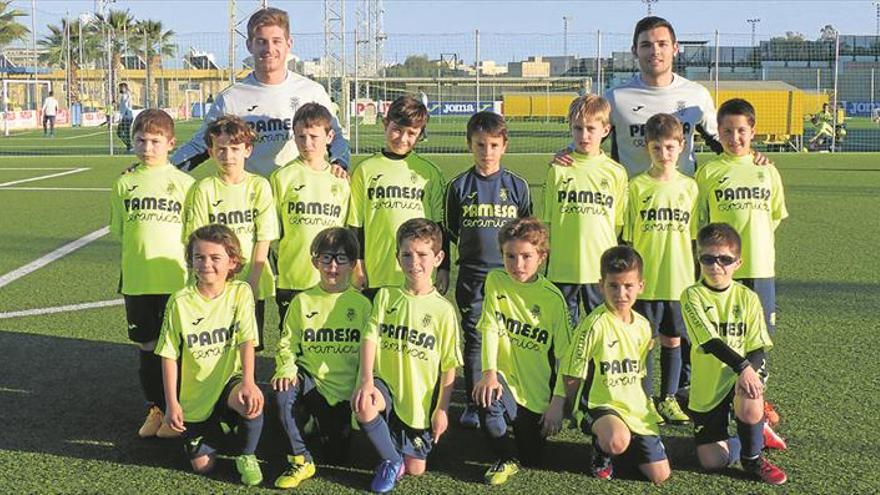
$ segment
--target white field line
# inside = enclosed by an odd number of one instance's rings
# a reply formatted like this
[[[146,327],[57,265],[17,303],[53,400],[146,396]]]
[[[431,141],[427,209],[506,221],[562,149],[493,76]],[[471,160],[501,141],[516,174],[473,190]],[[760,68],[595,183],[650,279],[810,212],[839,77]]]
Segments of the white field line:
[[[60,306],[7,312],[0,312],[0,319],[5,319],[30,316],[35,316],[81,310],[98,308],[115,306],[124,304],[124,299],[118,299]]]
[[[41,257],[36,260],[10,272],[4,275],[0,276],[0,288],[45,266],[50,263],[59,259],[109,233],[109,227],[102,227],[102,228],[67,244]]]
[[[68,175],[90,170],[90,168],[78,168],[70,170],[62,172],[40,176],[23,179],[2,183],[0,183],[0,188],[30,182]]]
[[[54,187],[1,187],[0,191],[70,191],[99,191],[103,192],[110,191],[110,188],[76,188]]]
[[[0,167],[0,171],[28,171],[32,170],[37,171],[60,170],[72,170],[76,167],[31,167],[33,168],[25,167]]]
[[[97,135],[106,135],[109,133],[105,130],[103,131],[98,131],[96,132],[79,135],[57,138],[55,139],[62,140],[71,140],[94,136]]]

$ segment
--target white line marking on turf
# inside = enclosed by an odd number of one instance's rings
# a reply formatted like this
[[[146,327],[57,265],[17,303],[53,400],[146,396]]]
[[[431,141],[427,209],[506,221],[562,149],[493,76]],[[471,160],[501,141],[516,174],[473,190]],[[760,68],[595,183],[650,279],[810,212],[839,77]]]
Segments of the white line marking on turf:
[[[79,439],[75,440],[68,440],[65,442],[72,444],[93,446],[106,447],[115,447],[115,444],[111,442],[85,439]]]
[[[56,138],[59,140],[70,140],[79,139],[84,137],[88,137],[98,135],[104,135],[108,134],[108,131],[104,130],[105,131],[99,131],[91,133],[84,134],[64,137],[60,138]]]
[[[8,191],[110,191],[110,188],[75,188],[53,187],[1,187],[0,191],[10,190]]]
[[[38,171],[61,170],[72,170],[76,168],[74,167],[20,167],[0,167],[0,171]]]
[[[109,227],[102,227],[102,228],[65,245],[45,255],[30,263],[12,271],[0,277],[0,288],[47,265],[48,264],[88,244],[109,233]]]
[[[90,170],[89,168],[77,168],[75,169],[69,170],[62,172],[40,176],[17,180],[4,183],[0,183],[0,188],[30,182],[51,178],[63,176]]]
[[[7,312],[0,312],[0,319],[5,319],[30,316],[36,316],[66,312],[115,306],[124,304],[124,299],[115,299],[113,300],[101,301],[60,306]]]
[[[27,390],[10,388],[4,387],[0,387],[0,393],[11,393],[24,394],[28,394],[32,393],[31,391]]]

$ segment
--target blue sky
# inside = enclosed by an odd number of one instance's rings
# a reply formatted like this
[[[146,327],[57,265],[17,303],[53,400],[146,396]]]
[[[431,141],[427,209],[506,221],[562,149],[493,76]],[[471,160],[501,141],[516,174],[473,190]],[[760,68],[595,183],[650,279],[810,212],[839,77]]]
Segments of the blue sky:
[[[518,58],[535,54],[562,54],[563,16],[569,16],[569,53],[591,56],[595,49],[595,35],[597,28],[610,35],[603,43],[606,48],[625,49],[634,23],[646,13],[645,5],[639,0],[596,1],[488,0],[385,0],[385,31],[391,35],[385,58],[392,60],[403,58],[407,53],[425,53],[436,59],[443,52],[461,53],[462,58],[473,59],[473,41],[469,34],[440,36],[441,33],[471,33],[478,28],[483,34],[483,58]],[[723,33],[738,33],[726,37],[738,45],[750,42],[748,18],[761,18],[756,30],[760,40],[792,30],[802,32],[809,38],[816,38],[821,27],[830,23],[844,34],[874,34],[876,27],[875,8],[870,0],[850,1],[817,0],[783,1],[691,1],[659,0],[654,6],[654,13],[670,20],[680,34],[706,33],[694,38],[707,38],[717,29]],[[135,16],[158,19],[181,36],[222,57],[225,52],[224,36],[208,34],[225,32],[228,21],[226,0],[117,0],[111,7],[130,10]],[[323,2],[316,0],[285,1],[269,0],[269,4],[287,10],[291,15],[293,32],[301,34],[294,39],[295,51],[308,58],[323,50]],[[46,23],[58,23],[68,10],[71,15],[94,10],[95,2],[91,0],[37,0],[37,32],[42,35]],[[243,19],[261,4],[255,0],[238,0],[238,16]],[[347,5],[347,28],[353,29],[356,9],[361,2],[351,0]],[[11,5],[27,12],[31,10],[31,0],[15,0]],[[527,37],[521,33],[537,33]]]

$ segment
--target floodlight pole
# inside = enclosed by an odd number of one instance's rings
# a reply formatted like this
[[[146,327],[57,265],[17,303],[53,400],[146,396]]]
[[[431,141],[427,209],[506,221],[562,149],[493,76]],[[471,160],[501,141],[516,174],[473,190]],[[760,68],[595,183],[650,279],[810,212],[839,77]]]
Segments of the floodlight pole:
[[[32,11],[31,20],[32,28],[31,26],[32,62],[33,71],[32,78],[35,82],[37,78],[37,63],[36,40],[36,0],[32,0],[31,3]],[[32,87],[34,109],[36,109],[36,83]]]
[[[839,32],[835,32],[835,50],[834,73],[834,87],[833,110],[833,130],[831,140],[831,151],[832,153],[836,152],[836,136],[838,125],[838,105],[839,101],[838,94],[838,79],[839,61],[840,39]]]
[[[641,0],[642,3],[646,5],[647,9],[647,16],[651,16],[653,14],[653,10],[652,5],[658,2],[660,0]]]
[[[564,45],[563,50],[563,54],[566,58],[569,54],[568,49],[568,30],[569,22],[572,18],[569,16],[563,16],[563,41]]]
[[[480,76],[481,66],[480,43],[480,34],[478,28],[475,32],[475,62],[476,84],[476,111],[479,111],[480,107]]]
[[[751,46],[754,47],[756,42],[756,25],[761,22],[761,18],[750,18],[745,21],[751,25]]]

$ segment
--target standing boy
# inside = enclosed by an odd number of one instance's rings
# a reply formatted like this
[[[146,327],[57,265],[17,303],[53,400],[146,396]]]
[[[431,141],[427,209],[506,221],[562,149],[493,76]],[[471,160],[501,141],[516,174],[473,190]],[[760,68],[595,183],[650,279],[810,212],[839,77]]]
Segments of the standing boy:
[[[385,133],[384,149],[360,163],[354,172],[351,181],[351,198],[347,224],[355,229],[361,242],[362,251],[359,262],[361,268],[356,285],[362,285],[370,299],[380,287],[400,286],[405,278],[401,268],[389,254],[395,251],[395,235],[399,227],[409,219],[423,217],[438,223],[443,221],[443,178],[439,167],[412,151],[427,125],[428,113],[424,105],[413,96],[405,95],[396,99],[389,107],[383,122]],[[446,292],[449,279],[449,259],[441,256],[443,264],[438,271],[436,284],[441,294]]]
[[[283,322],[290,302],[296,294],[317,284],[320,279],[320,267],[313,266],[310,248],[317,234],[330,227],[343,226],[347,215],[350,190],[348,181],[333,175],[326,157],[327,144],[333,140],[332,115],[324,106],[314,103],[307,103],[298,109],[294,116],[293,125],[294,138],[299,154],[296,159],[273,172],[269,179],[275,199],[275,205],[281,228],[281,238],[277,248],[278,260],[278,276],[276,298],[281,323]]]
[[[622,239],[631,245],[643,257],[645,287],[634,308],[650,321],[654,338],[659,337],[661,348],[661,394],[658,403],[658,411],[666,422],[673,424],[684,424],[689,420],[676,399],[683,367],[681,337],[686,334],[679,301],[683,290],[694,283],[694,263],[692,243],[696,235],[697,221],[694,217],[698,191],[696,181],[677,170],[678,158],[684,146],[684,137],[681,123],[672,114],[657,114],[648,119],[645,133],[652,164],[649,170],[635,177],[629,184],[629,195]],[[650,354],[646,360],[645,391],[649,397],[653,396],[652,360]]]
[[[550,245],[555,247],[551,250],[548,262],[547,278],[556,284],[566,299],[572,324],[579,322],[579,307],[582,303],[587,314],[603,302],[598,285],[600,274],[599,260],[603,252],[618,243],[618,235],[623,225],[627,184],[626,170],[603,153],[601,149],[602,139],[608,135],[610,128],[609,120],[610,106],[603,98],[593,95],[576,98],[570,106],[568,117],[574,148],[572,166],[552,166],[548,169],[545,183],[543,219],[550,227]]]
[[[691,344],[692,381],[688,404],[695,424],[695,438],[700,464],[707,470],[723,469],[739,459],[746,472],[767,483],[777,485],[787,482],[786,474],[763,456],[765,420],[762,379],[759,375],[764,372],[766,352],[773,347],[763,316],[759,297],[745,286],[733,280],[734,274],[743,263],[740,237],[732,226],[720,222],[705,225],[698,233],[698,256],[702,277],[700,282],[686,289],[680,300]],[[735,417],[737,435],[730,438],[727,432],[732,409]]]
[[[498,114],[486,111],[474,114],[467,123],[467,144],[473,156],[474,166],[451,180],[447,187],[445,224],[450,241],[458,245],[458,262],[459,268],[455,296],[462,319],[462,333],[464,337],[465,389],[468,404],[460,419],[461,425],[471,428],[479,427],[479,417],[472,396],[474,383],[481,377],[481,338],[476,326],[482,312],[483,286],[489,271],[504,266],[498,244],[498,233],[504,225],[514,219],[529,216],[533,213],[528,181],[500,165],[508,142],[508,132],[504,118]]]
[[[738,232],[742,240],[743,260],[733,277],[756,292],[760,299],[767,328],[772,336],[775,332],[776,321],[775,258],[775,231],[782,220],[788,217],[781,178],[775,166],[758,167],[752,166],[753,160],[752,141],[755,135],[756,115],[754,107],[744,99],[732,99],[723,103],[719,109],[718,121],[724,153],[720,158],[709,163],[699,169],[696,178],[700,192],[698,204],[700,225],[711,223],[728,223]]]
[[[575,418],[582,431],[593,438],[592,474],[599,479],[610,480],[613,476],[615,464],[626,463],[637,466],[640,472],[653,483],[660,484],[670,476],[670,468],[657,424],[659,417],[650,398],[646,395],[641,385],[645,372],[645,363],[653,343],[650,326],[646,319],[632,309],[644,285],[642,274],[643,264],[640,255],[628,245],[609,248],[601,257],[601,286],[606,301],[582,321],[575,331],[562,367],[567,395],[572,396],[577,391]]]
[[[527,217],[508,222],[497,235],[503,256],[504,270],[496,269],[488,274],[485,284],[486,298],[478,327],[483,337],[482,356],[482,378],[474,387],[473,398],[480,408],[480,420],[488,443],[496,460],[483,477],[490,486],[503,484],[519,471],[520,462],[527,466],[537,466],[541,461],[546,437],[559,432],[564,407],[565,395],[558,362],[567,352],[570,327],[565,301],[559,290],[538,272],[549,252],[547,227],[535,218]],[[513,440],[508,432],[509,423],[513,428]]]
[[[245,161],[252,151],[255,134],[243,119],[231,115],[222,117],[210,123],[204,135],[209,152],[217,163],[217,172],[200,180],[193,186],[187,199],[185,233],[190,233],[202,226],[210,224],[225,224],[238,236],[245,262],[240,272],[240,279],[249,284],[256,299],[255,307],[258,331],[257,351],[262,350],[264,345],[263,331],[265,316],[265,299],[274,295],[274,276],[268,261],[269,243],[278,238],[278,225],[271,187],[265,178],[245,171]]]
[[[262,474],[255,453],[262,431],[264,398],[254,379],[254,347],[257,336],[252,294],[249,284],[234,279],[244,262],[237,236],[225,225],[212,224],[194,230],[186,245],[186,259],[195,276],[195,283],[176,292],[169,301],[156,354],[161,357],[165,396],[167,405],[164,424],[183,436],[185,450],[196,473],[205,474],[214,468],[218,444],[222,439],[221,421],[237,426],[238,454],[235,463],[243,484],[253,486],[262,482]]]
[[[139,115],[133,126],[135,149],[139,162],[131,172],[117,178],[111,192],[110,232],[122,242],[120,291],[124,297],[129,339],[139,344],[139,374],[141,386],[147,400],[148,414],[138,433],[141,437],[161,436],[173,437],[178,435],[166,427],[162,427],[165,402],[163,393],[161,359],[153,353],[162,323],[169,295],[183,287],[186,281],[184,250],[181,242],[183,230],[183,209],[187,193],[194,180],[190,176],[174,168],[168,161],[168,153],[174,146],[174,123],[170,116],[158,109],[147,109]]]
[[[432,274],[443,259],[441,227],[429,220],[417,217],[403,223],[397,231],[397,260],[403,271],[406,281],[400,286],[383,288],[378,291],[361,348],[359,381],[352,398],[352,406],[360,426],[381,459],[371,485],[371,491],[378,493],[390,492],[404,472],[417,477],[425,472],[427,456],[448,427],[448,410],[457,367],[461,366],[461,354],[458,338],[458,323],[454,306],[439,293],[432,284]]]
[[[55,129],[56,115],[58,110],[59,104],[52,91],[50,91],[44,100],[41,108],[44,137],[48,136],[53,137],[55,136]]]
[[[318,233],[311,244],[311,263],[320,273],[319,283],[294,297],[282,326],[282,333],[275,359],[275,373],[272,379],[272,386],[276,393],[279,417],[289,440],[292,453],[286,471],[274,481],[277,488],[295,488],[314,475],[316,468],[311,452],[307,447],[296,419],[295,407],[302,406],[317,419],[322,438],[326,438],[325,458],[331,462],[338,462],[346,458],[351,430],[351,410],[349,400],[357,380],[360,343],[371,312],[370,301],[350,286],[351,275],[358,251],[357,240],[349,230],[341,227],[332,227]]]

